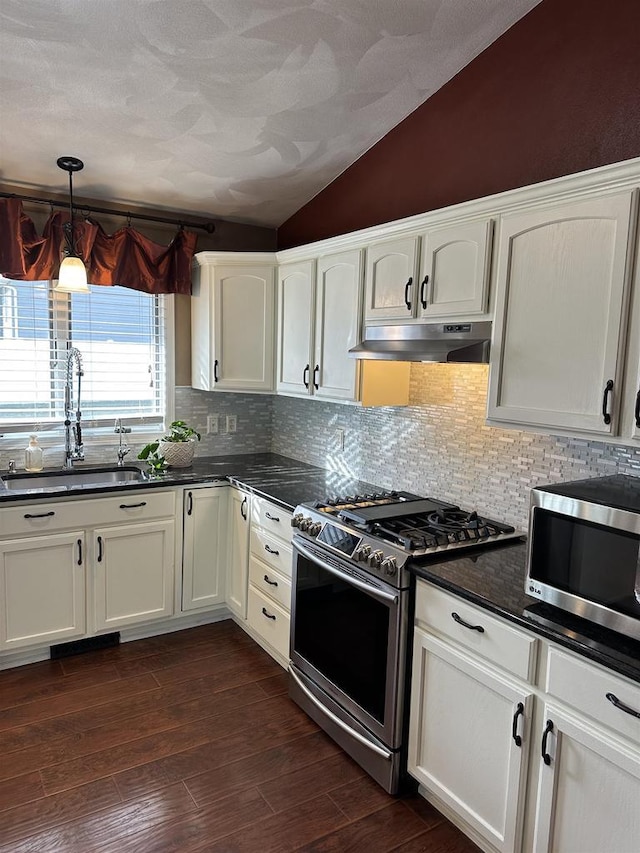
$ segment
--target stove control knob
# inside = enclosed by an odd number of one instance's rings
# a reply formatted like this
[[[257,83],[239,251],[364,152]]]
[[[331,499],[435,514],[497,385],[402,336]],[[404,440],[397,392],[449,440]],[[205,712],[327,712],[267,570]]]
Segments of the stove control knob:
[[[313,522],[315,523],[310,524],[307,530],[309,534],[315,537],[319,534],[322,528],[322,524],[318,522]]]
[[[368,557],[371,552],[371,547],[368,545],[363,545],[356,549],[354,554],[355,558],[360,561],[366,561]]]
[[[301,531],[308,531],[310,526],[312,523],[312,519],[308,517],[302,517],[299,522],[298,526]]]
[[[303,518],[304,517],[302,513],[298,513],[294,515],[293,516],[291,520],[291,526],[295,528],[300,526],[300,523]]]
[[[380,566],[384,558],[384,554],[381,550],[377,550],[370,554],[367,560],[368,564],[372,567],[376,567]]]
[[[381,562],[381,567],[385,572],[388,576],[392,576],[396,575],[397,571],[397,562],[396,558],[392,556],[385,559]]]

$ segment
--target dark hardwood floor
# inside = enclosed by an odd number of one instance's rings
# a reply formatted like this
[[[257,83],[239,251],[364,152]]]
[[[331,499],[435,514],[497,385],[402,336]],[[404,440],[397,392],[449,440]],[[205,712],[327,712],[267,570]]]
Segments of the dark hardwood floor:
[[[0,853],[188,853],[202,851],[261,853],[287,851],[352,851],[414,853],[477,853],[477,848],[418,795],[393,799],[374,783],[287,698],[285,672],[230,620],[55,661],[48,661],[0,672]]]

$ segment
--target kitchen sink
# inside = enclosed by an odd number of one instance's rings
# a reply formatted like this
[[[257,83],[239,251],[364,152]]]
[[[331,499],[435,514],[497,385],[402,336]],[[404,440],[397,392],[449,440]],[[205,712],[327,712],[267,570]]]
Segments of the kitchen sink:
[[[148,479],[145,472],[134,466],[106,466],[102,467],[47,471],[36,474],[28,473],[17,473],[5,474],[0,478],[5,488],[15,490],[56,488],[89,485],[108,485],[132,482],[142,482]]]

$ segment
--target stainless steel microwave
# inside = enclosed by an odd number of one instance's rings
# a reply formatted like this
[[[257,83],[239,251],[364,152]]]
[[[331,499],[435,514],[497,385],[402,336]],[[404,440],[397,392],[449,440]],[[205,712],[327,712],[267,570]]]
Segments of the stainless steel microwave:
[[[531,491],[527,567],[526,592],[532,596],[609,628],[640,640],[640,476],[615,475],[535,488]]]

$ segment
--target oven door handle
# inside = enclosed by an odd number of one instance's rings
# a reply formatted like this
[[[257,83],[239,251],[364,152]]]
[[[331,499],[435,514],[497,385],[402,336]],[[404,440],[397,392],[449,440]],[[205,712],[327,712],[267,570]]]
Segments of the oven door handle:
[[[388,603],[395,605],[398,603],[398,596],[379,589],[351,575],[344,574],[331,566],[324,563],[302,545],[296,542],[294,547],[300,554],[326,571],[369,594],[373,597]]]
[[[309,700],[325,715],[336,725],[351,737],[386,760],[391,760],[392,753],[377,746],[345,723],[336,715],[322,704],[318,699],[304,684],[294,672],[290,666],[287,671],[296,684]]]

